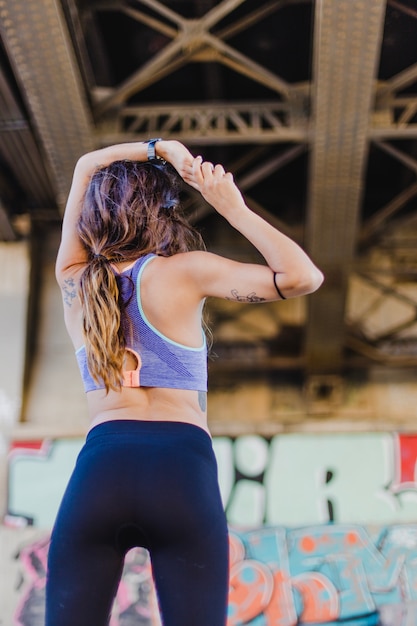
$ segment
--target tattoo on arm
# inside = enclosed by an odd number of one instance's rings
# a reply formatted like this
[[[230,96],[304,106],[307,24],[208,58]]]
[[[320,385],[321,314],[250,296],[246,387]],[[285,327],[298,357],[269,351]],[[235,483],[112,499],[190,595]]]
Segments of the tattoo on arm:
[[[257,296],[255,292],[252,292],[246,296],[243,296],[239,295],[236,289],[232,289],[234,290],[231,290],[232,297],[226,297],[226,299],[231,300],[238,301],[236,302],[253,303],[262,302],[266,299],[258,296]]]
[[[73,301],[77,295],[75,287],[75,282],[73,278],[65,279],[62,289],[63,293],[63,300],[65,304],[69,307],[71,307]]]

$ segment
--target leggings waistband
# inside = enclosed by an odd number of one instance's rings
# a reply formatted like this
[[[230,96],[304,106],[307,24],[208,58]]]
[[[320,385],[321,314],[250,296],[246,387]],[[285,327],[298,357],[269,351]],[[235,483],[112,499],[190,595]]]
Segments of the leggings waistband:
[[[116,420],[106,421],[96,425],[88,433],[86,439],[87,442],[95,438],[108,435],[112,436],[132,434],[133,435],[145,434],[186,435],[203,439],[211,442],[211,437],[204,429],[196,425],[187,422],[169,421],[157,421],[128,419],[126,420]]]

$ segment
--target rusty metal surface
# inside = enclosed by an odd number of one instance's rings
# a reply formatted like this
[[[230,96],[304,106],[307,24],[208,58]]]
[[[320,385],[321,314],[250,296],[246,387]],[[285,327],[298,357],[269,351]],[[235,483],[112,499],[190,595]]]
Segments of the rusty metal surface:
[[[116,141],[132,141],[152,135],[178,138],[215,160],[223,160],[243,186],[249,205],[303,244],[327,276],[322,290],[308,299],[308,309],[291,325],[285,320],[265,348],[248,327],[246,342],[254,341],[264,371],[295,368],[310,375],[336,374],[354,362],[367,366],[381,362],[417,364],[417,349],[412,348],[414,328],[408,308],[405,321],[394,312],[404,290],[409,291],[414,259],[397,230],[408,232],[415,243],[417,103],[417,55],[412,44],[417,37],[417,17],[410,0],[267,0],[175,0],[169,3],[155,0],[0,0],[0,163],[3,174],[0,178],[1,240],[14,238],[14,218],[22,212],[51,224],[62,211],[75,162],[81,152]],[[226,253],[234,247],[242,260],[251,260],[254,254],[223,229],[219,229],[210,208],[190,192],[185,203],[193,222],[204,224],[214,250]],[[389,282],[389,297],[378,299],[379,315],[392,321],[379,331],[377,316],[365,315],[350,304],[383,292]],[[225,329],[229,319],[214,309],[213,316]],[[237,353],[226,343],[218,346],[225,355]],[[238,369],[239,362],[230,358],[226,370]],[[382,262],[385,274],[382,284],[378,277]],[[404,344],[405,324],[408,344]]]
[[[14,0],[1,0],[0,6],[1,20],[1,36],[14,70],[17,83],[28,111],[28,122],[32,124],[39,141],[39,148],[51,173],[54,194],[59,207],[63,208],[69,187],[75,160],[85,151],[92,148],[92,134],[91,115],[79,74],[78,67],[60,4],[58,0],[37,0],[33,2],[22,2]]]
[[[349,2],[334,2],[330,0],[317,0],[315,10],[315,39],[313,81],[313,101],[311,162],[309,174],[307,233],[307,245],[310,252],[327,277],[324,287],[310,299],[306,338],[307,367],[313,371],[336,371],[342,367],[345,329],[344,322],[348,277],[352,267],[357,237],[358,220],[363,193],[368,143],[368,128],[373,103],[384,20],[385,0],[353,0]]]

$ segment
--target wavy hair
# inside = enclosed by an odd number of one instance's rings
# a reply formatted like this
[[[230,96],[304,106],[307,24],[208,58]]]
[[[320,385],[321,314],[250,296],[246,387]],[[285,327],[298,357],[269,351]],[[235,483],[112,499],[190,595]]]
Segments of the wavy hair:
[[[124,160],[114,162],[96,171],[92,177],[86,191],[78,224],[78,234],[87,251],[88,261],[80,282],[80,298],[82,306],[82,317],[88,367],[94,380],[105,385],[106,392],[121,389],[123,377],[123,366],[126,344],[121,323],[121,313],[123,309],[117,278],[110,263],[134,260],[141,256],[152,252],[164,256],[205,248],[200,234],[190,225],[180,212],[179,200],[182,180],[172,166]]]

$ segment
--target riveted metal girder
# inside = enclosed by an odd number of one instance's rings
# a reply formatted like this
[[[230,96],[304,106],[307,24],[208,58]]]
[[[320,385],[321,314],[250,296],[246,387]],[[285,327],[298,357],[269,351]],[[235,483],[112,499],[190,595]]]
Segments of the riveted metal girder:
[[[175,103],[164,105],[140,106],[127,106],[118,111],[117,132],[110,133],[104,129],[100,135],[100,140],[103,144],[137,140],[139,136],[149,136],[158,132],[166,138],[179,139],[189,144],[194,142],[207,145],[223,142],[234,143],[250,143],[303,142],[307,141],[307,120],[295,127],[292,122],[292,112],[288,102],[276,102],[210,103],[198,102],[191,105]]]
[[[0,26],[2,39],[30,114],[30,122],[34,127],[39,138],[50,170],[59,207],[64,205],[71,179],[74,163],[83,152],[93,149],[92,128],[88,106],[81,81],[78,67],[59,0],[36,0],[36,2],[27,2],[23,0],[0,0]]]
[[[311,167],[309,177],[309,199],[307,233],[307,247],[315,262],[325,272],[326,280],[322,288],[309,299],[309,317],[306,332],[306,359],[309,372],[337,371],[341,367],[344,341],[344,323],[347,280],[353,258],[358,225],[358,217],[364,183],[364,173],[367,161],[368,135],[385,10],[385,0],[353,0],[338,2],[331,0],[317,0],[315,7],[314,68]]]
[[[200,19],[187,19],[157,0],[141,0],[141,4],[153,9],[159,16],[168,20],[176,28],[168,27],[157,18],[152,19],[152,25],[173,40],[149,61],[140,67],[111,93],[108,97],[97,103],[95,109],[96,115],[100,116],[115,109],[128,100],[131,95],[136,94],[160,79],[192,61],[216,61],[257,82],[286,98],[290,97],[291,87],[286,81],[235,48],[219,37],[212,34],[212,28],[242,4],[245,0],[224,0],[214,6]],[[141,11],[130,10],[129,15],[149,25],[149,19]],[[259,19],[260,15],[252,18]]]

